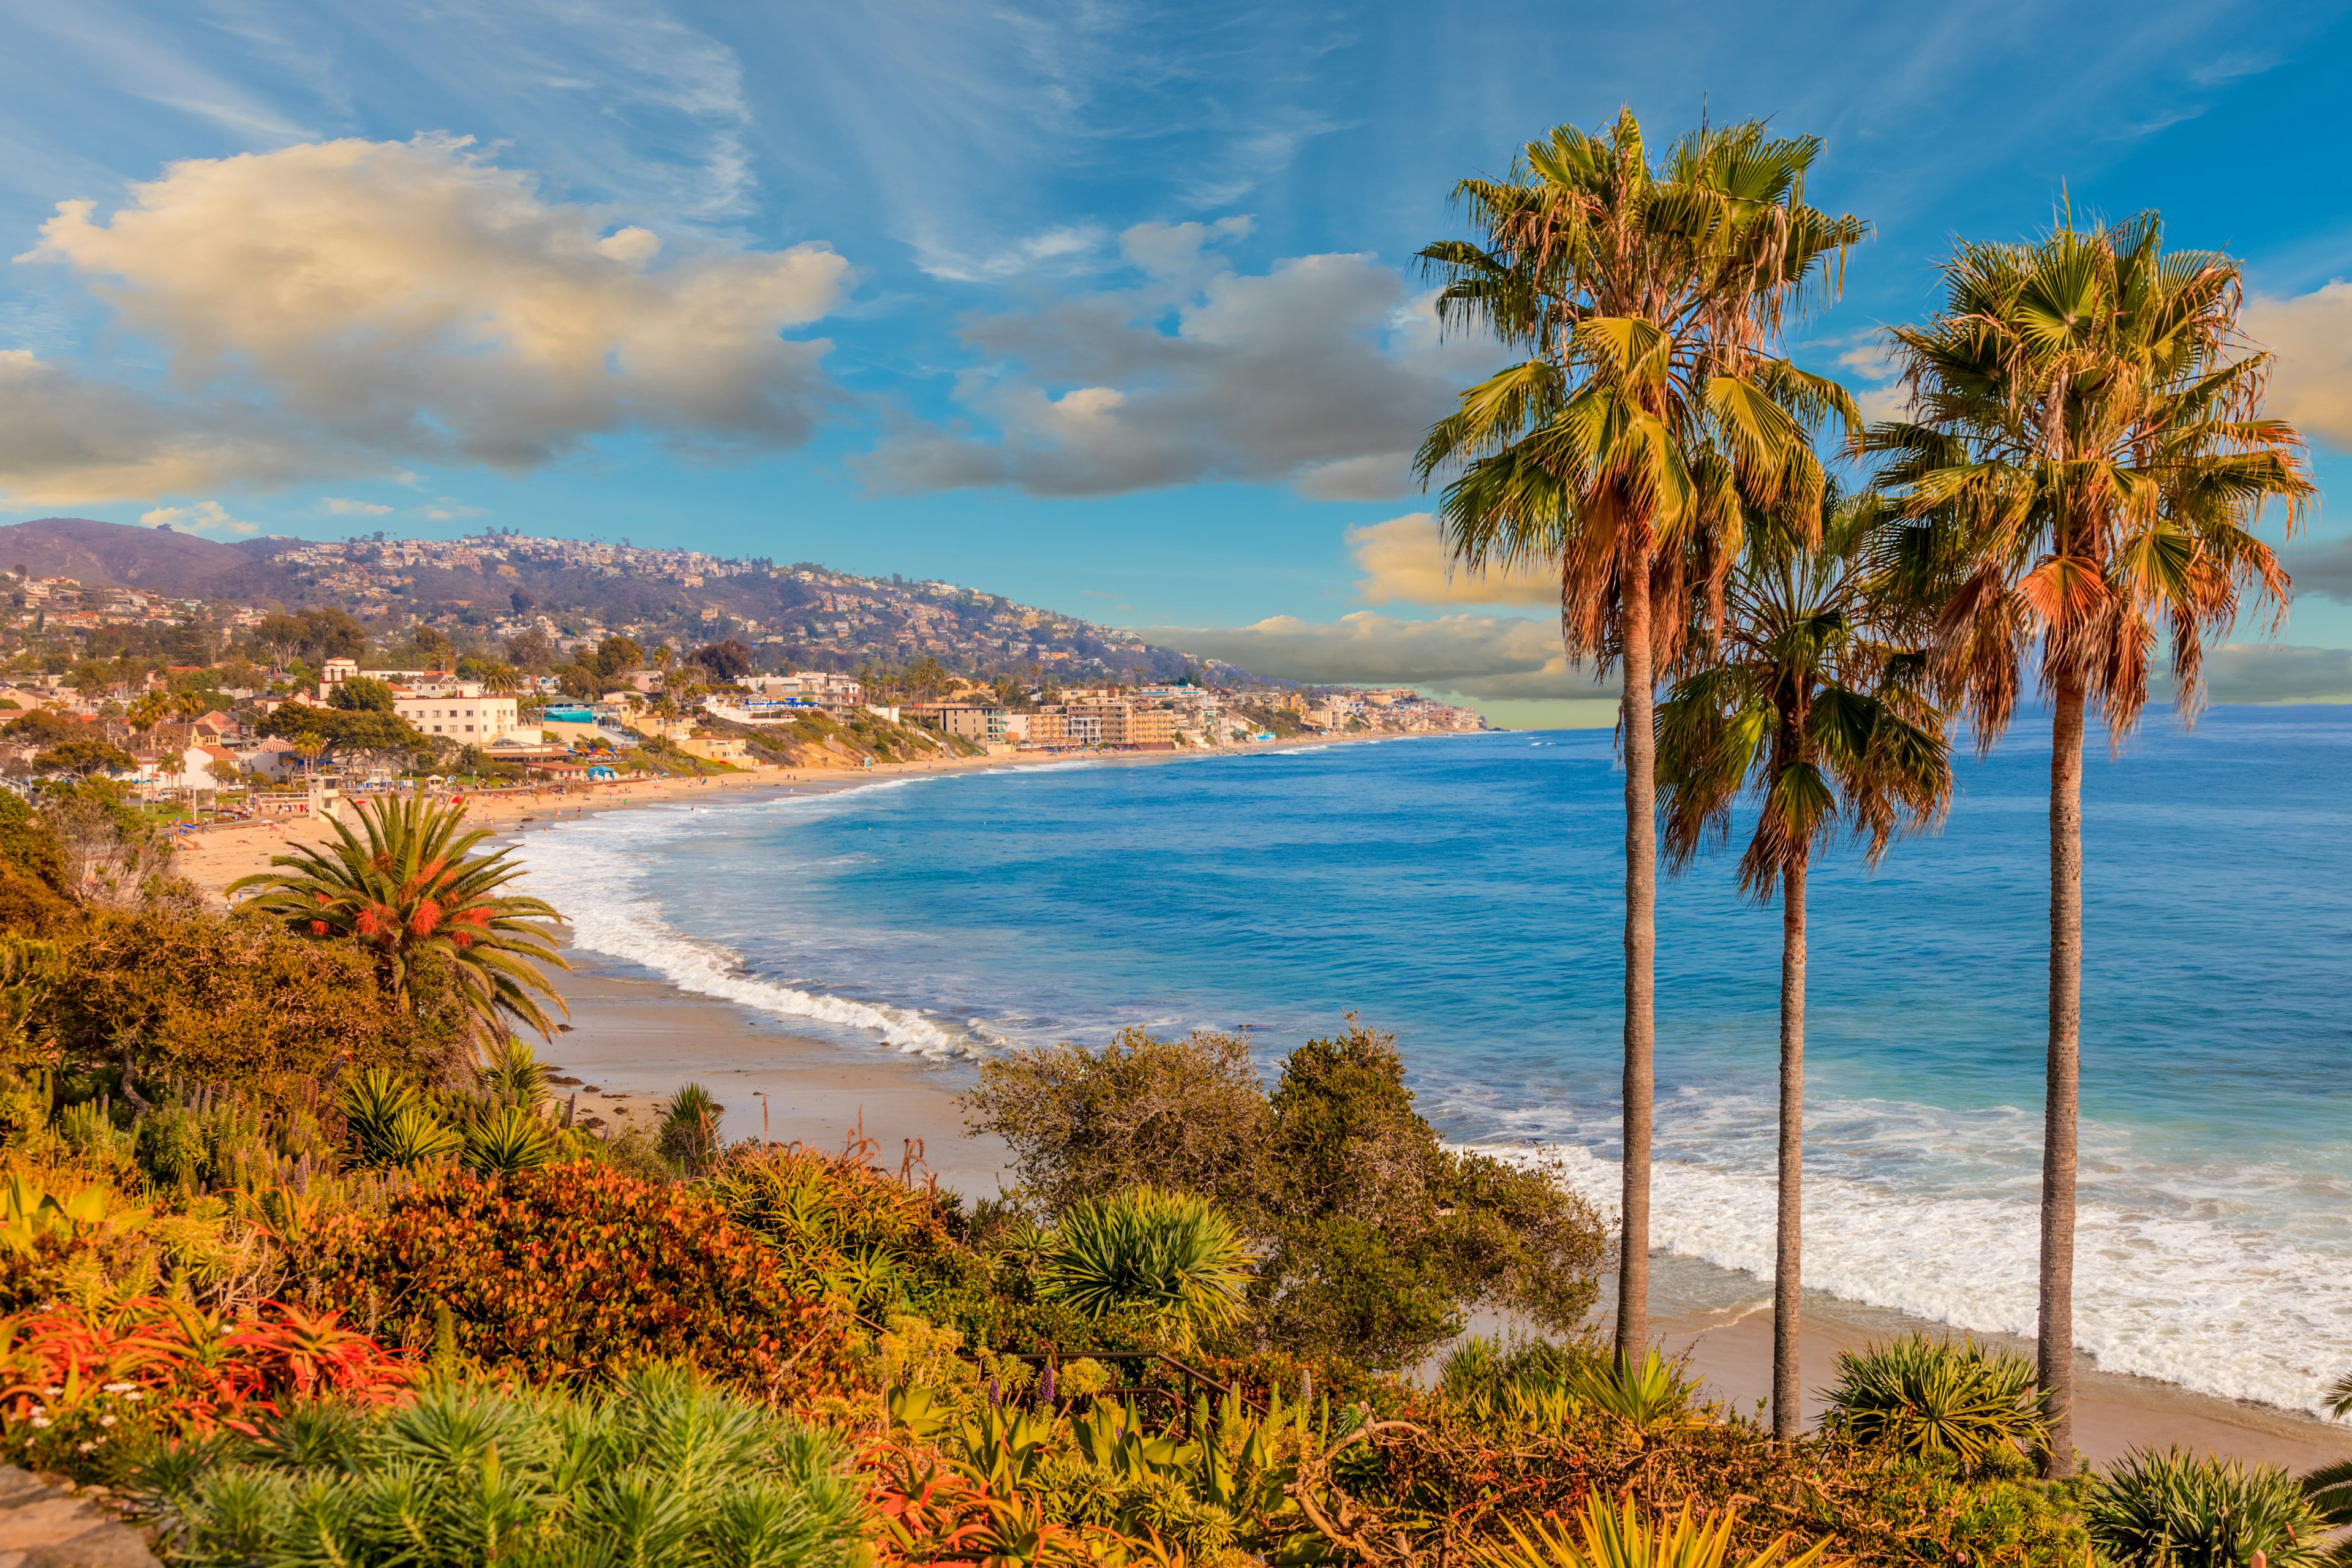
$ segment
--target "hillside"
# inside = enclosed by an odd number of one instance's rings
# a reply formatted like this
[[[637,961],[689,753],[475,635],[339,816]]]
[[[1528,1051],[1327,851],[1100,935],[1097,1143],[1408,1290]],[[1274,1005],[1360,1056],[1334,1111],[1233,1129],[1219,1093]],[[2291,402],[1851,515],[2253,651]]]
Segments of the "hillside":
[[[495,642],[532,628],[572,638],[614,633],[687,647],[733,637],[753,647],[759,665],[851,670],[870,660],[892,666],[930,656],[961,674],[1048,672],[1059,679],[1170,679],[1189,668],[1225,681],[1250,682],[1247,672],[1147,644],[1131,633],[946,583],[857,576],[822,566],[492,532],[459,541],[369,539],[317,542],[281,537],[227,544],[178,532],[75,518],[47,518],[0,529],[0,566],[102,587],[142,589],[168,597],[221,600],[258,609],[335,606],[355,614],[388,641],[413,620],[443,626],[464,646]]]

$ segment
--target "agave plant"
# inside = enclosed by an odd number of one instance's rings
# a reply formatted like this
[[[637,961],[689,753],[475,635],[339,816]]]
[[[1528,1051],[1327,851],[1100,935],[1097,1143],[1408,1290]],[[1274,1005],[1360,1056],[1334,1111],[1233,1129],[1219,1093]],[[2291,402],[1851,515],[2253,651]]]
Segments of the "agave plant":
[[[1143,1185],[1102,1200],[1084,1200],[1065,1210],[1047,1246],[1040,1271],[1040,1290],[1094,1318],[1123,1307],[1146,1307],[1174,1317],[1188,1334],[1222,1329],[1237,1320],[1250,1271],[1249,1252],[1234,1224],[1204,1197]]]
[[[1738,1510],[1695,1518],[1687,1501],[1674,1521],[1646,1518],[1627,1493],[1615,1508],[1599,1488],[1590,1492],[1573,1527],[1557,1516],[1507,1526],[1511,1542],[1480,1548],[1475,1555],[1489,1568],[1726,1568]],[[1790,1557],[1789,1536],[1783,1535],[1759,1552],[1738,1559],[1737,1568],[1808,1568],[1822,1557],[1827,1543],[1821,1542]]]
[[[2327,1522],[2315,1500],[2281,1468],[2202,1458],[2174,1447],[2161,1452],[2136,1450],[2091,1482],[2082,1502],[2084,1522],[2101,1560],[2120,1568],[2248,1568],[2261,1557],[2274,1568],[2299,1568],[2325,1558]]]
[[[1840,1352],[1838,1382],[1828,1394],[1827,1422],[1858,1442],[1886,1445],[1917,1456],[1949,1456],[1969,1468],[1979,1467],[2006,1446],[2025,1453],[2045,1438],[2048,1427],[2038,1405],[2032,1367],[2022,1356],[1965,1339],[1952,1342],[1916,1333],[1857,1352]]]
[[[448,1383],[426,1386],[412,1405],[384,1413],[298,1405],[256,1441],[195,1450],[192,1445],[162,1449],[142,1476],[144,1500],[162,1522],[174,1561],[201,1564],[325,1563],[438,1567],[485,1562],[760,1564],[769,1568],[840,1568],[859,1555],[862,1489],[848,1478],[847,1456],[834,1440],[671,1367],[633,1372],[602,1398]]]
[[[404,1011],[415,1011],[414,977],[420,963],[435,958],[447,961],[479,1028],[496,1037],[516,1023],[551,1037],[554,1026],[540,999],[563,1006],[541,965],[569,969],[552,943],[556,911],[541,900],[501,892],[523,869],[508,859],[510,850],[476,854],[488,830],[464,828],[464,810],[415,798],[362,803],[356,808],[361,832],[336,819],[333,840],[272,858],[270,870],[237,880],[228,892],[254,889],[253,906],[286,921],[298,934],[357,942],[373,952],[385,993]]]

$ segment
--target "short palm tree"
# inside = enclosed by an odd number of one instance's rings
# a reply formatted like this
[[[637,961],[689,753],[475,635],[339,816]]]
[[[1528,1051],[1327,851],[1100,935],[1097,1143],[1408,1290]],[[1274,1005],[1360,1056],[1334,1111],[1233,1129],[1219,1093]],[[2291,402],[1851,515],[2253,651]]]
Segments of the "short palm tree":
[[[1942,715],[1927,694],[1927,659],[1895,637],[1870,593],[1874,514],[1864,503],[1829,506],[1817,547],[1808,547],[1801,531],[1769,519],[1748,531],[1748,552],[1729,583],[1720,640],[1658,707],[1658,768],[1666,862],[1679,869],[1707,842],[1727,838],[1735,804],[1752,796],[1757,814],[1739,868],[1740,889],[1762,902],[1780,894],[1783,918],[1780,1037],[1780,1112],[1773,1394],[1775,1436],[1785,1441],[1799,1436],[1803,1065],[1807,956],[1807,878],[1812,854],[1843,829],[1859,834],[1874,862],[1897,832],[1927,826],[1948,804],[1951,777]]]
[[[1570,656],[1604,669],[1622,663],[1626,827],[1622,1215],[1616,1342],[1621,1357],[1638,1357],[1646,1340],[1655,878],[1652,711],[1656,675],[1676,658],[1695,595],[1719,622],[1723,582],[1740,552],[1744,507],[1816,510],[1824,478],[1811,437],[1825,417],[1853,420],[1852,401],[1837,384],[1804,374],[1774,351],[1782,323],[1808,295],[1832,291],[1844,253],[1866,233],[1860,219],[1831,216],[1805,203],[1804,180],[1820,145],[1814,138],[1771,138],[1758,122],[1690,132],[1655,162],[1630,110],[1599,135],[1564,126],[1527,147],[1507,180],[1465,179],[1455,187],[1479,238],[1431,245],[1420,254],[1441,279],[1441,320],[1495,336],[1519,360],[1474,387],[1429,431],[1416,460],[1423,480],[1459,470],[1444,489],[1439,523],[1449,558],[1474,574],[1538,565],[1559,574],[1563,637]]]
[[[2097,708],[2118,743],[2147,700],[2151,655],[2168,636],[2176,710],[2187,722],[2200,706],[2203,642],[2233,627],[2246,601],[2283,607],[2290,584],[2273,552],[2252,530],[2266,503],[2282,502],[2289,535],[2315,491],[2295,430],[2260,415],[2270,355],[2247,350],[2239,330],[2241,268],[2221,252],[2163,252],[2158,220],[2151,214],[2114,226],[2076,226],[2070,216],[2037,244],[1965,244],[1944,267],[1946,305],[1929,322],[1889,334],[1912,396],[1911,418],[1872,426],[1860,447],[1885,457],[1880,482],[1906,521],[1894,552],[1895,583],[1934,615],[1930,643],[1938,676],[1987,749],[2011,720],[2030,654],[2053,710],[2050,955],[2038,1373],[2053,1418],[2043,1472],[2072,1473],[2073,1279],[2083,942],[2081,791],[2085,709]]]
[[[361,832],[336,819],[334,839],[272,858],[272,870],[239,879],[229,892],[252,889],[254,906],[286,921],[290,930],[317,938],[355,941],[373,952],[385,993],[404,1011],[415,1012],[414,978],[419,963],[430,957],[448,961],[475,1021],[491,1037],[518,1023],[550,1037],[554,1026],[538,998],[564,1005],[540,966],[570,967],[552,945],[557,912],[541,900],[499,891],[522,872],[505,851],[474,854],[488,831],[464,828],[463,809],[416,798],[389,797],[356,806]]]

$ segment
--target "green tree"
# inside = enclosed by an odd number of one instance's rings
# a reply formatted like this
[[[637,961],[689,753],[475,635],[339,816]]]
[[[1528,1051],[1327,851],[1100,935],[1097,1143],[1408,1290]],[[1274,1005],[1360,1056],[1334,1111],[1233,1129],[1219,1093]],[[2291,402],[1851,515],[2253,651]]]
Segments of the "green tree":
[[[1722,634],[1710,658],[1680,679],[1657,711],[1658,774],[1665,856],[1670,868],[1685,867],[1705,844],[1727,838],[1734,805],[1750,795],[1757,814],[1739,868],[1740,890],[1763,902],[1779,893],[1782,907],[1778,1191],[1772,1396],[1775,1436],[1791,1442],[1801,1431],[1799,1351],[1801,1280],[1801,1184],[1808,869],[1813,852],[1850,826],[1874,863],[1898,831],[1920,829],[1937,818],[1948,799],[1951,777],[1942,715],[1928,696],[1926,658],[1891,636],[1866,587],[1873,570],[1874,512],[1864,504],[1830,506],[1818,548],[1808,548],[1800,530],[1767,520],[1748,531],[1748,552],[1728,585]]]
[[[2296,431],[2260,412],[2271,355],[2240,351],[2241,268],[2221,252],[2162,252],[2159,220],[2147,214],[2116,226],[2063,224],[2036,244],[1964,244],[1944,266],[1945,306],[1927,325],[1893,330],[1889,338],[1912,395],[1911,418],[1872,426],[1862,447],[1886,458],[1880,481],[1905,521],[1891,562],[1895,586],[1932,611],[1934,663],[1982,747],[1993,745],[2012,718],[2029,652],[2053,710],[2050,956],[2038,1374],[2053,1415],[2044,1473],[2072,1473],[2073,1282],[2082,964],[2082,779],[2085,709],[2096,707],[2116,742],[2136,724],[2148,695],[2150,655],[2169,636],[2175,708],[2186,723],[2200,703],[2203,641],[2235,626],[2246,600],[2283,607],[2291,590],[2273,552],[2251,531],[2266,503],[2282,502],[2290,536],[2314,490]]]
[[[394,765],[395,761],[410,758],[428,745],[426,737],[407,721],[387,712],[350,710],[289,702],[271,711],[256,729],[260,735],[302,742],[312,736],[324,743],[325,754],[340,761]]]
[[[37,774],[88,779],[94,774],[129,772],[137,765],[133,758],[121,748],[100,740],[73,739],[36,754],[32,765]]]
[[[329,704],[334,709],[354,712],[393,713],[395,710],[392,686],[383,679],[363,676],[352,676],[335,685],[329,692]]]
[[[593,668],[598,679],[608,681],[645,666],[645,656],[641,645],[625,636],[607,636],[600,641],[595,651]]]
[[[1824,418],[1853,419],[1852,400],[1835,383],[1803,373],[1774,351],[1782,324],[1810,292],[1828,295],[1865,225],[1808,205],[1803,188],[1819,141],[1769,136],[1757,121],[1688,133],[1654,162],[1630,110],[1597,136],[1565,125],[1526,147],[1507,180],[1465,179],[1454,187],[1479,238],[1431,245],[1421,255],[1444,285],[1437,308],[1444,324],[1491,333],[1522,358],[1467,391],[1427,435],[1416,462],[1425,483],[1451,471],[1438,514],[1448,555],[1471,574],[1538,567],[1559,575],[1567,652],[1604,670],[1622,666],[1626,824],[1622,1219],[1616,1342],[1621,1356],[1638,1358],[1646,1341],[1655,879],[1653,708],[1655,681],[1678,656],[1695,595],[1718,624],[1724,579],[1741,552],[1744,510],[1816,516],[1824,477],[1811,441]]]
[[[10,721],[3,732],[17,742],[43,747],[52,747],[71,740],[90,738],[98,732],[89,726],[47,709],[36,709]]]
[[[516,1022],[551,1037],[554,1027],[539,997],[562,1009],[562,1000],[540,966],[569,967],[552,943],[557,913],[541,900],[499,891],[522,873],[506,850],[477,855],[488,830],[465,830],[463,810],[415,798],[388,798],[357,806],[360,833],[338,819],[333,840],[272,858],[272,870],[242,879],[228,889],[232,897],[251,889],[254,907],[285,921],[298,934],[356,942],[373,953],[384,990],[404,1012],[415,1014],[413,973],[428,958],[446,961],[482,1032],[494,1037]]]

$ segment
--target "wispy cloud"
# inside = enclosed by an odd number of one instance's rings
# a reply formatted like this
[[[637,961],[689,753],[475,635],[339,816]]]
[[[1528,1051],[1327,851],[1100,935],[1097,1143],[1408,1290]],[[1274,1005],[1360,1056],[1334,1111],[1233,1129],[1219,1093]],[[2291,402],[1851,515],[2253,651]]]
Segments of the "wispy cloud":
[[[1197,656],[1224,660],[1263,675],[1315,683],[1414,686],[1491,700],[1614,699],[1617,687],[1567,661],[1557,626],[1545,621],[1455,614],[1425,620],[1405,620],[1365,610],[1324,624],[1280,616],[1241,626],[1216,628],[1150,627],[1141,633],[1153,642]]]
[[[219,501],[206,500],[188,505],[156,508],[142,514],[140,521],[143,526],[230,537],[247,537],[259,532],[260,524],[233,517]]]

